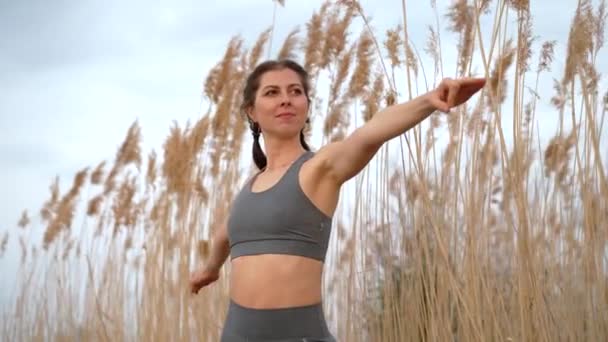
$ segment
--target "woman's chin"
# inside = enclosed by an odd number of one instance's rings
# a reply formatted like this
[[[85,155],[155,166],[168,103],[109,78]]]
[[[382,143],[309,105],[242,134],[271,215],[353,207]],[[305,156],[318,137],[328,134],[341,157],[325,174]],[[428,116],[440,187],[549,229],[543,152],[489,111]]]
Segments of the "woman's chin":
[[[268,135],[280,140],[289,140],[298,138],[299,140],[299,136],[301,128],[293,126],[294,125],[279,125],[273,132],[269,132],[269,134]]]

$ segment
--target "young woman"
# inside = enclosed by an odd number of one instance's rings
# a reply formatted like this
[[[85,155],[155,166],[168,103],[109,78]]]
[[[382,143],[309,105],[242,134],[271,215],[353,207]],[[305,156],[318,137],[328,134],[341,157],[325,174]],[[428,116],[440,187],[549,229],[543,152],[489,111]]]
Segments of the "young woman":
[[[210,257],[190,278],[191,292],[196,293],[219,278],[219,271],[227,258],[231,254],[230,303],[221,338],[221,342],[294,341],[335,341],[327,326],[322,308],[322,275],[334,211],[337,205],[341,186],[361,171],[385,142],[409,130],[436,110],[446,111],[465,102],[485,85],[485,79],[446,79],[434,90],[405,103],[393,105],[379,112],[370,120],[342,141],[331,143],[312,153],[304,139],[303,130],[308,121],[310,104],[307,72],[298,64],[289,60],[263,62],[248,77],[243,94],[243,110],[247,115],[254,139],[253,158],[260,172],[248,181],[234,200],[227,221],[215,233],[212,239]],[[261,148],[259,141],[261,134],[264,138],[265,152]]]

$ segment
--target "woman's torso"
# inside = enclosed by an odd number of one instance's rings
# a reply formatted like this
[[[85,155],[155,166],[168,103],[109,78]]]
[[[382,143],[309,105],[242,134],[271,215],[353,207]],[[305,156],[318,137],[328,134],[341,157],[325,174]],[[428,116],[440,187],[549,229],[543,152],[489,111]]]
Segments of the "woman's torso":
[[[232,259],[230,285],[230,295],[233,301],[245,307],[258,308],[278,308],[302,306],[318,303],[322,300],[322,286],[323,260],[297,255],[265,253],[256,255],[244,255]],[[328,218],[332,216],[338,201],[339,188],[322,177],[320,165],[320,161],[313,156],[302,163],[300,167],[295,169],[290,177],[298,177],[293,181],[298,181],[302,192],[316,209]],[[258,175],[252,182],[246,184],[254,195],[263,195],[269,190],[278,185],[280,180],[288,174],[289,166],[284,169]]]

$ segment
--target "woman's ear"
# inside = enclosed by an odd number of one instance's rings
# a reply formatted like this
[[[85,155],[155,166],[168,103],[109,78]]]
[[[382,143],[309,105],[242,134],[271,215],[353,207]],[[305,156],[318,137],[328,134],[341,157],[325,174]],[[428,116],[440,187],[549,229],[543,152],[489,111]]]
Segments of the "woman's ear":
[[[250,107],[246,109],[245,108],[245,113],[250,121],[254,122],[258,122],[257,121],[255,117],[251,107]]]

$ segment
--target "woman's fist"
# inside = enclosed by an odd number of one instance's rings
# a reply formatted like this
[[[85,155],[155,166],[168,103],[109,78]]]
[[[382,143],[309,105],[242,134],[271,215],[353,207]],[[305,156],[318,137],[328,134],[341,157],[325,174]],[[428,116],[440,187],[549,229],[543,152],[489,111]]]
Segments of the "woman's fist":
[[[482,78],[467,78],[455,79],[445,78],[436,89],[429,94],[429,99],[432,105],[439,110],[448,113],[451,109],[464,103],[476,93],[484,87],[486,83],[486,79]]]
[[[197,294],[200,289],[214,282],[219,279],[219,269],[208,267],[203,266],[191,274],[190,281],[190,285],[191,293]]]

